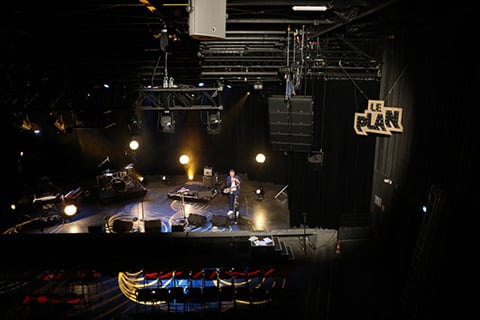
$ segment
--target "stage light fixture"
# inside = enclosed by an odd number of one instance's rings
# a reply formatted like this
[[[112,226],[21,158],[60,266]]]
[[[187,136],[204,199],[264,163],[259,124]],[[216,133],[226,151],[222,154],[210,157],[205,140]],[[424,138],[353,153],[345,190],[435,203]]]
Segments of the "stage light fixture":
[[[255,158],[256,162],[260,164],[263,164],[265,162],[266,158],[266,156],[262,153],[258,153]]]
[[[262,187],[258,187],[255,191],[258,200],[262,200],[264,199],[265,191]]]
[[[127,122],[128,129],[130,133],[132,136],[139,135],[141,134],[142,128],[142,122],[137,118],[135,114],[132,114],[127,120],[128,124]]]
[[[262,90],[263,88],[263,83],[260,81],[256,81],[253,86],[254,90]]]
[[[208,114],[207,130],[209,134],[219,134],[221,131],[221,122],[222,124],[221,116],[219,111],[215,112],[212,112]]]
[[[63,210],[63,214],[64,214],[66,218],[70,218],[77,214],[78,210],[78,207],[74,204],[68,204],[64,206]]]
[[[160,123],[162,131],[166,133],[171,133],[175,132],[175,121],[173,116],[173,112],[167,109],[162,112],[160,120]]]
[[[64,123],[63,117],[61,113],[57,114],[54,122],[54,126],[57,128],[60,133],[64,133],[66,130],[65,121]]]
[[[137,140],[133,139],[132,139],[129,144],[129,146],[130,150],[135,151],[139,148],[139,142]]]
[[[185,165],[189,163],[190,159],[188,155],[184,154],[180,156],[179,159],[180,164]]]
[[[20,113],[15,115],[17,124],[20,130],[26,132],[32,132],[37,135],[41,134],[40,133],[40,129],[38,124],[32,122],[27,114]]]
[[[167,175],[162,175],[161,178],[161,182],[165,184],[168,184],[168,180],[169,180]]]
[[[325,11],[329,8],[325,5],[312,6],[306,5],[302,5],[298,6],[294,6],[293,5],[292,10],[297,11]]]
[[[29,118],[28,115],[24,114],[26,115],[21,119],[21,123],[20,128],[23,130],[28,131],[32,130],[32,123],[31,123]]]

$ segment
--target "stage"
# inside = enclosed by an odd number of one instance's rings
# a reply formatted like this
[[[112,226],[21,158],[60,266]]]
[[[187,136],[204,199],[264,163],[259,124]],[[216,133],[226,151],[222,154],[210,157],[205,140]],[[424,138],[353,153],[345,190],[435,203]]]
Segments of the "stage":
[[[242,189],[239,199],[240,204],[238,220],[228,217],[228,199],[221,191],[224,185],[220,184],[205,185],[201,176],[189,181],[183,176],[152,176],[146,177],[143,184],[137,181],[115,187],[115,173],[112,180],[95,185],[79,184],[83,191],[82,197],[78,202],[78,212],[75,216],[65,219],[59,209],[47,214],[43,211],[27,212],[20,223],[9,227],[2,233],[126,233],[160,232],[165,233],[179,231],[192,233],[200,232],[265,231],[279,229],[286,229],[290,227],[287,195],[276,196],[283,186],[265,182],[250,181],[246,176],[242,176]],[[256,195],[255,191],[260,185],[265,192],[261,198]]]

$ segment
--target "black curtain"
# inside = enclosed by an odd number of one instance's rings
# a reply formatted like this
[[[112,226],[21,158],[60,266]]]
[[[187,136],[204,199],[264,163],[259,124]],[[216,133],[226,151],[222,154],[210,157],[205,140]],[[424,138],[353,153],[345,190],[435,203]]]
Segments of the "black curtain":
[[[378,100],[379,83],[375,81],[337,80],[317,79],[312,86],[312,97],[314,104],[314,124],[312,153],[307,154],[297,153],[288,154],[288,193],[291,227],[297,227],[305,222],[310,226],[326,228],[338,228],[340,216],[344,214],[368,214],[370,204],[372,180],[372,173],[374,161],[375,136],[362,136],[356,135],[353,126],[355,112],[363,112],[367,107],[368,100]],[[323,160],[321,165],[311,163],[307,158],[323,150]]]

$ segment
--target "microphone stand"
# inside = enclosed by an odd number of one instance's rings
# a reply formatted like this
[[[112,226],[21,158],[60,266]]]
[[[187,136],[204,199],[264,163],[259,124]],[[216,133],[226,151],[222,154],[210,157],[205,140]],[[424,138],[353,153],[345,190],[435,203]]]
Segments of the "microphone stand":
[[[307,241],[306,235],[306,231],[307,217],[307,213],[305,212],[303,212],[303,241],[304,253],[306,257],[307,255],[307,246],[306,239]]]
[[[186,191],[182,191],[180,192],[181,196],[181,200],[182,204],[181,204],[183,216],[183,220],[184,226],[187,224],[187,220],[185,208],[185,204],[184,195]]]

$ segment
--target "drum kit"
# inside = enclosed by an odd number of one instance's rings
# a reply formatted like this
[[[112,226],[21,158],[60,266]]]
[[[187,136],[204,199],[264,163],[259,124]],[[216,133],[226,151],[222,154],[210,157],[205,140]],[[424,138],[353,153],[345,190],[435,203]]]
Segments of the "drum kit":
[[[97,183],[98,187],[102,189],[107,191],[124,192],[135,187],[135,171],[133,165],[129,164],[121,170],[115,170],[107,169],[103,171],[101,175],[97,175]]]

